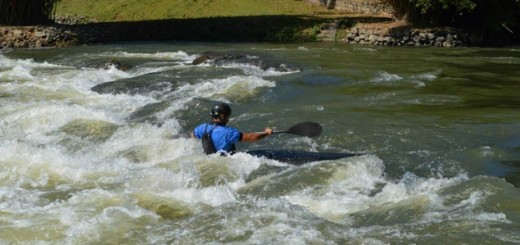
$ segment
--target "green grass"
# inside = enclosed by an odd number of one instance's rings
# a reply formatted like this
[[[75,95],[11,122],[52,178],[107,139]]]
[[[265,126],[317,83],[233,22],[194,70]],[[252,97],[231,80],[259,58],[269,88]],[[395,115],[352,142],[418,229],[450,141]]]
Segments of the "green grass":
[[[209,17],[255,16],[276,15],[302,15],[329,14],[334,12],[321,6],[309,4],[302,0],[155,0],[151,1],[137,0],[60,0],[57,6],[56,15],[79,15],[94,19],[101,22],[122,21],[156,20],[161,19],[187,19]]]
[[[312,41],[317,41],[321,32],[321,26],[325,23],[340,23],[345,29],[360,20],[371,16],[356,14],[343,13],[339,11],[329,10],[322,6],[310,4],[303,0],[62,0],[57,3],[56,15],[61,16],[68,15],[85,17],[107,25],[98,25],[97,28],[108,28],[110,33],[114,34],[111,40],[121,41],[121,37],[125,36],[128,40],[141,40],[145,38],[160,40],[174,39],[179,40],[241,41],[297,42]],[[129,35],[117,33],[127,31],[132,26],[140,30]],[[176,30],[171,33],[164,33],[165,29]],[[148,30],[148,33],[143,33],[144,29]],[[126,24],[119,26],[114,26],[117,24]]]

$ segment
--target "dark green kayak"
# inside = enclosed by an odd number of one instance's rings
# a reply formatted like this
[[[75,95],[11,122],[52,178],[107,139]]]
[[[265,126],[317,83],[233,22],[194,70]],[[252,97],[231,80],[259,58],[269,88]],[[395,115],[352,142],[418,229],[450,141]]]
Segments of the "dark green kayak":
[[[294,165],[301,165],[307,163],[316,161],[333,160],[350,157],[364,155],[363,153],[359,154],[355,153],[326,153],[312,152],[298,151],[276,150],[253,150],[245,152],[249,154],[260,157],[265,157],[269,159],[275,160],[289,164]]]

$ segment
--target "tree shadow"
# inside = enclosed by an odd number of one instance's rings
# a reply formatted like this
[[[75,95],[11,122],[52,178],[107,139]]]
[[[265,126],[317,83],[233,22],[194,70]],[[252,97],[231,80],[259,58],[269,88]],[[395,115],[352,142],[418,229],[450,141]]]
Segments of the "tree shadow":
[[[376,17],[347,17],[333,18],[305,16],[274,15],[276,16],[219,17],[188,19],[173,19],[127,22],[104,22],[65,26],[76,30],[83,40],[90,42],[115,42],[138,41],[210,41],[267,42],[302,41],[315,41],[324,23],[334,23],[340,26],[349,27],[360,21],[383,21],[387,19]]]
[[[36,1],[32,0],[0,0],[0,25],[24,25],[47,24],[51,23],[51,17],[58,1],[56,0],[40,0]]]

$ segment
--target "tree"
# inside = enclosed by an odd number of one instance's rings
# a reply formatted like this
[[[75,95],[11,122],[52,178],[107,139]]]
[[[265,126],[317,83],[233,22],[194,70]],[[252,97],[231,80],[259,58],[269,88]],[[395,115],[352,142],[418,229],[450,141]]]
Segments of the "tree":
[[[53,14],[57,3],[60,0],[0,0],[0,24],[5,25],[26,25],[43,24],[50,23]]]
[[[405,20],[419,26],[452,26],[462,28],[470,33],[474,41],[479,43],[486,42],[496,43],[497,42],[505,42],[509,40],[519,39],[520,27],[520,0],[385,0],[393,6],[397,18]]]

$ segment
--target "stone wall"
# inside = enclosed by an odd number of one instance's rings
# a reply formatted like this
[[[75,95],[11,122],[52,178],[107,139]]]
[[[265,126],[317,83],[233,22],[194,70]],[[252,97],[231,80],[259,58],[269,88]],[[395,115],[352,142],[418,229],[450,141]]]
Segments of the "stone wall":
[[[73,45],[79,43],[78,36],[74,31],[68,29],[49,26],[26,26],[8,27],[0,26],[0,48],[28,48],[51,47],[57,47]]]
[[[321,5],[329,9],[333,9],[334,7],[334,0],[304,0],[307,2],[311,4],[317,5]]]
[[[47,26],[0,26],[0,49],[5,48],[28,48],[51,47],[59,47],[82,44],[95,43],[101,34],[93,28],[88,27],[88,23],[96,23],[95,20],[80,16],[58,16],[55,20],[55,24]]]
[[[362,14],[366,14],[381,15],[392,16],[393,11],[392,7],[388,4],[380,0],[365,1],[361,0],[336,0],[335,9],[351,13]]]
[[[453,28],[446,27],[430,28],[413,28],[409,25],[397,23],[387,23],[389,24],[367,25],[357,25],[350,29],[346,37],[341,41],[350,44],[372,45],[395,46],[423,46],[446,47],[456,47],[469,45],[467,35],[460,30]]]
[[[55,24],[48,26],[0,26],[0,49],[9,48],[29,48],[52,47],[63,47],[104,42],[107,35],[103,31],[88,25],[71,25]]]
[[[333,41],[350,44],[393,46],[424,46],[447,47],[453,47],[466,46],[470,44],[466,34],[459,29],[443,27],[433,28],[414,28],[405,23],[397,22],[392,22],[393,16],[393,10],[391,6],[383,0],[305,0],[308,2],[320,5],[343,12],[357,14],[363,14],[385,18],[387,22],[373,23],[364,23],[361,21],[352,28],[346,28],[337,23],[326,23],[321,25],[318,35],[318,41]]]
[[[393,8],[387,3],[383,0],[305,0],[308,2],[314,4],[318,4],[323,6],[329,9],[333,9],[348,13],[361,14],[391,16],[393,12]]]

